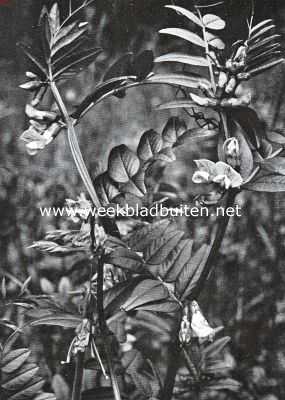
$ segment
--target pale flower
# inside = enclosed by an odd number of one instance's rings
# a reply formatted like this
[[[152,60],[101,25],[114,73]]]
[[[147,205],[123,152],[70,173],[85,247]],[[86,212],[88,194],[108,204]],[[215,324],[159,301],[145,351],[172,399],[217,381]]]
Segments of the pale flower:
[[[200,160],[194,160],[199,170],[194,173],[192,178],[193,182],[198,184],[205,183],[207,184],[214,183],[218,184],[223,190],[228,190],[231,188],[238,188],[243,184],[243,180],[240,174],[236,171],[228,164],[221,161],[215,163],[209,160],[202,159]]]

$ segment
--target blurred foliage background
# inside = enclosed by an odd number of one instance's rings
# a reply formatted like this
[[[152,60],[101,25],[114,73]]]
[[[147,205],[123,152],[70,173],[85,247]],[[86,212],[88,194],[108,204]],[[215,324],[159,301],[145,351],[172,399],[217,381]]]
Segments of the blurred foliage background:
[[[285,204],[284,197],[249,193],[238,198],[243,210],[243,216],[232,220],[221,251],[222,255],[201,301],[203,310],[213,325],[225,325],[225,333],[232,337],[227,355],[233,364],[235,377],[243,383],[243,391],[220,398],[275,400],[285,399],[285,295],[284,290],[285,220],[284,216]],[[67,270],[66,261],[44,257],[27,248],[33,241],[41,238],[46,231],[65,226],[59,218],[42,218],[38,206],[63,206],[66,198],[74,198],[83,189],[74,168],[66,141],[62,135],[42,153],[32,159],[28,156],[18,138],[26,126],[24,111],[26,96],[18,86],[23,80],[26,61],[16,45],[21,40],[29,42],[43,4],[51,5],[54,0],[12,0],[9,6],[0,6],[0,188],[0,270],[7,278],[9,294],[17,289],[17,280],[24,282],[28,276],[33,277],[29,289],[34,293],[41,293],[40,279],[46,278],[56,286]],[[62,92],[71,110],[92,88],[101,78],[106,67],[124,52],[152,49],[156,55],[167,52],[174,42],[168,38],[159,38],[158,29],[169,25],[176,18],[162,6],[171,2],[164,0],[97,0],[86,11],[85,18],[92,23],[92,34],[97,44],[103,47],[105,51],[96,66],[81,74],[76,81],[68,82],[62,86]],[[105,102],[87,115],[78,131],[85,159],[93,176],[104,169],[108,152],[112,146],[123,143],[134,147],[143,131],[152,128],[160,131],[168,116],[167,112],[158,112],[154,108],[173,93],[170,89],[154,87],[137,89],[129,92],[124,100],[114,98]],[[282,67],[253,81],[251,89],[254,103],[260,116],[268,128],[277,127],[284,130],[283,114],[284,108],[285,76]],[[165,177],[166,182],[176,182],[182,190],[191,195],[192,159],[211,153],[211,144],[191,142],[183,151],[175,164],[168,167]],[[229,25],[224,37],[231,42],[244,37],[245,19],[249,14],[250,0],[227,0],[220,10]],[[285,40],[285,5],[283,0],[256,0],[256,20],[273,17]],[[52,359],[63,339],[58,330],[51,330],[48,367],[43,367],[45,377],[61,368]],[[208,221],[189,221],[185,224],[190,234],[202,237],[207,233]],[[26,338],[27,342],[34,343],[39,361],[43,352],[39,350],[40,336],[37,331]],[[159,340],[155,337],[148,343],[153,349],[159,349]],[[191,8],[191,1],[176,0],[175,4]],[[58,0],[64,9],[67,5],[65,0]],[[178,17],[175,26],[181,22]]]

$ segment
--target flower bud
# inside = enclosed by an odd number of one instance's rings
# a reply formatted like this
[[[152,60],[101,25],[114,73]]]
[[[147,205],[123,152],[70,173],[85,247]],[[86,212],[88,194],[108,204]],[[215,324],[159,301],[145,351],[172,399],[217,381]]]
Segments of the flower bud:
[[[226,163],[230,165],[231,167],[235,168],[240,167],[240,148],[239,143],[237,139],[232,137],[232,138],[227,139],[224,143],[223,148],[225,156]]]
[[[49,111],[44,111],[38,110],[31,105],[29,104],[27,104],[25,112],[27,116],[31,119],[34,119],[38,121],[51,121],[51,122],[55,121],[58,117],[58,116],[55,112]]]
[[[43,85],[41,81],[37,80],[32,80],[20,85],[19,87],[25,90],[33,92],[34,91],[38,90]]]
[[[216,96],[219,98],[223,95],[224,91],[225,88],[228,82],[228,76],[225,72],[221,71],[219,74],[217,87]]]
[[[189,344],[191,340],[192,333],[191,330],[191,326],[190,321],[189,321],[187,316],[185,315],[182,320],[180,328],[179,336],[179,340],[181,344]]]
[[[234,92],[235,90],[237,85],[237,81],[235,77],[232,77],[227,84],[226,89],[225,87],[225,92],[228,94],[230,94]]]
[[[94,231],[96,244],[99,248],[99,246],[104,246],[105,243],[107,239],[107,236],[103,227],[98,225],[99,224],[95,224]]]
[[[218,87],[222,87],[221,88],[225,86],[228,81],[228,77],[226,73],[222,71],[221,71],[219,75],[218,82]]]
[[[234,61],[237,62],[241,62],[245,60],[247,52],[247,46],[243,45],[239,46],[234,57]]]

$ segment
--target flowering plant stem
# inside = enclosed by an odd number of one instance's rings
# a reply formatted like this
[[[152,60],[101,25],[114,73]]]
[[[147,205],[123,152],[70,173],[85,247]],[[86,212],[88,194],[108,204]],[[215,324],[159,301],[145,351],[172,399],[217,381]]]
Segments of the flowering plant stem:
[[[200,280],[201,284],[197,287],[193,296],[197,299],[202,291],[207,280],[215,264],[218,257],[220,247],[224,237],[230,218],[229,216],[220,216],[217,222],[217,226],[214,239],[212,242],[212,246],[203,271],[203,276]],[[178,340],[181,321],[181,316],[178,321],[177,328],[177,332],[175,336],[177,339],[176,341],[171,343],[169,347],[169,358],[164,387],[161,399],[166,400],[171,400],[173,396],[173,392],[175,385],[175,380],[179,366],[179,361],[181,352],[181,348],[179,340]],[[226,204],[226,208],[233,206],[234,202],[237,192],[236,190],[230,190],[227,199]]]
[[[50,85],[52,93],[54,97],[60,111],[63,119],[66,124],[68,135],[68,139],[73,158],[76,166],[86,188],[93,203],[95,207],[99,207],[100,203],[99,199],[92,183],[92,181],[83,158],[78,142],[73,122],[69,115],[65,105],[59,92],[55,82],[51,81]]]
[[[51,81],[50,87],[55,100],[60,111],[63,119],[66,124],[68,135],[68,139],[70,147],[76,166],[88,192],[93,202],[94,206],[100,206],[100,203],[96,193],[82,156],[77,139],[76,134],[72,120],[69,115],[61,96],[55,83]],[[75,373],[73,385],[72,396],[72,400],[81,400],[81,396],[82,384],[84,368],[84,352],[78,352],[76,359]]]
[[[73,384],[72,396],[72,400],[81,400],[81,394],[83,377],[84,367],[84,353],[82,352],[78,352],[76,359],[75,374]]]
[[[166,374],[164,387],[162,393],[161,399],[166,400],[171,400],[173,395],[174,385],[175,387],[175,381],[177,373],[179,367],[179,363],[180,359],[181,349],[178,337],[179,337],[180,322],[181,318],[180,318],[178,323],[178,327],[176,337],[176,341],[171,343],[169,347],[169,356],[167,369]]]
[[[110,341],[112,337],[107,325],[105,317],[104,308],[104,294],[103,290],[104,278],[104,250],[100,249],[99,253],[100,253],[98,265],[97,280],[97,301],[98,317],[100,332],[102,336],[103,343],[107,361],[108,369],[110,376],[112,386],[115,400],[121,400],[121,397],[119,387],[116,376],[114,371],[112,358],[111,354]]]
[[[203,272],[201,276],[200,285],[198,285],[193,296],[197,299],[202,291],[207,280],[212,270],[216,263],[219,254],[219,250],[223,240],[230,218],[228,215],[219,215],[217,223],[216,230],[209,255],[206,262]],[[229,208],[233,206],[237,191],[232,189],[228,193],[226,202],[225,209]]]

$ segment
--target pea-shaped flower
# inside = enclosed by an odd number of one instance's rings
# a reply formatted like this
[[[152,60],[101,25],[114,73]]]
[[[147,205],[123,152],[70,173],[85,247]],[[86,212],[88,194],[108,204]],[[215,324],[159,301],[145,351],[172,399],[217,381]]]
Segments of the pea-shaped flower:
[[[218,185],[222,190],[228,190],[231,188],[238,188],[243,184],[243,180],[240,174],[236,171],[228,164],[221,161],[215,163],[212,161],[205,159],[195,160],[198,170],[194,174],[192,178],[193,182],[199,184],[209,184],[214,183]]]

